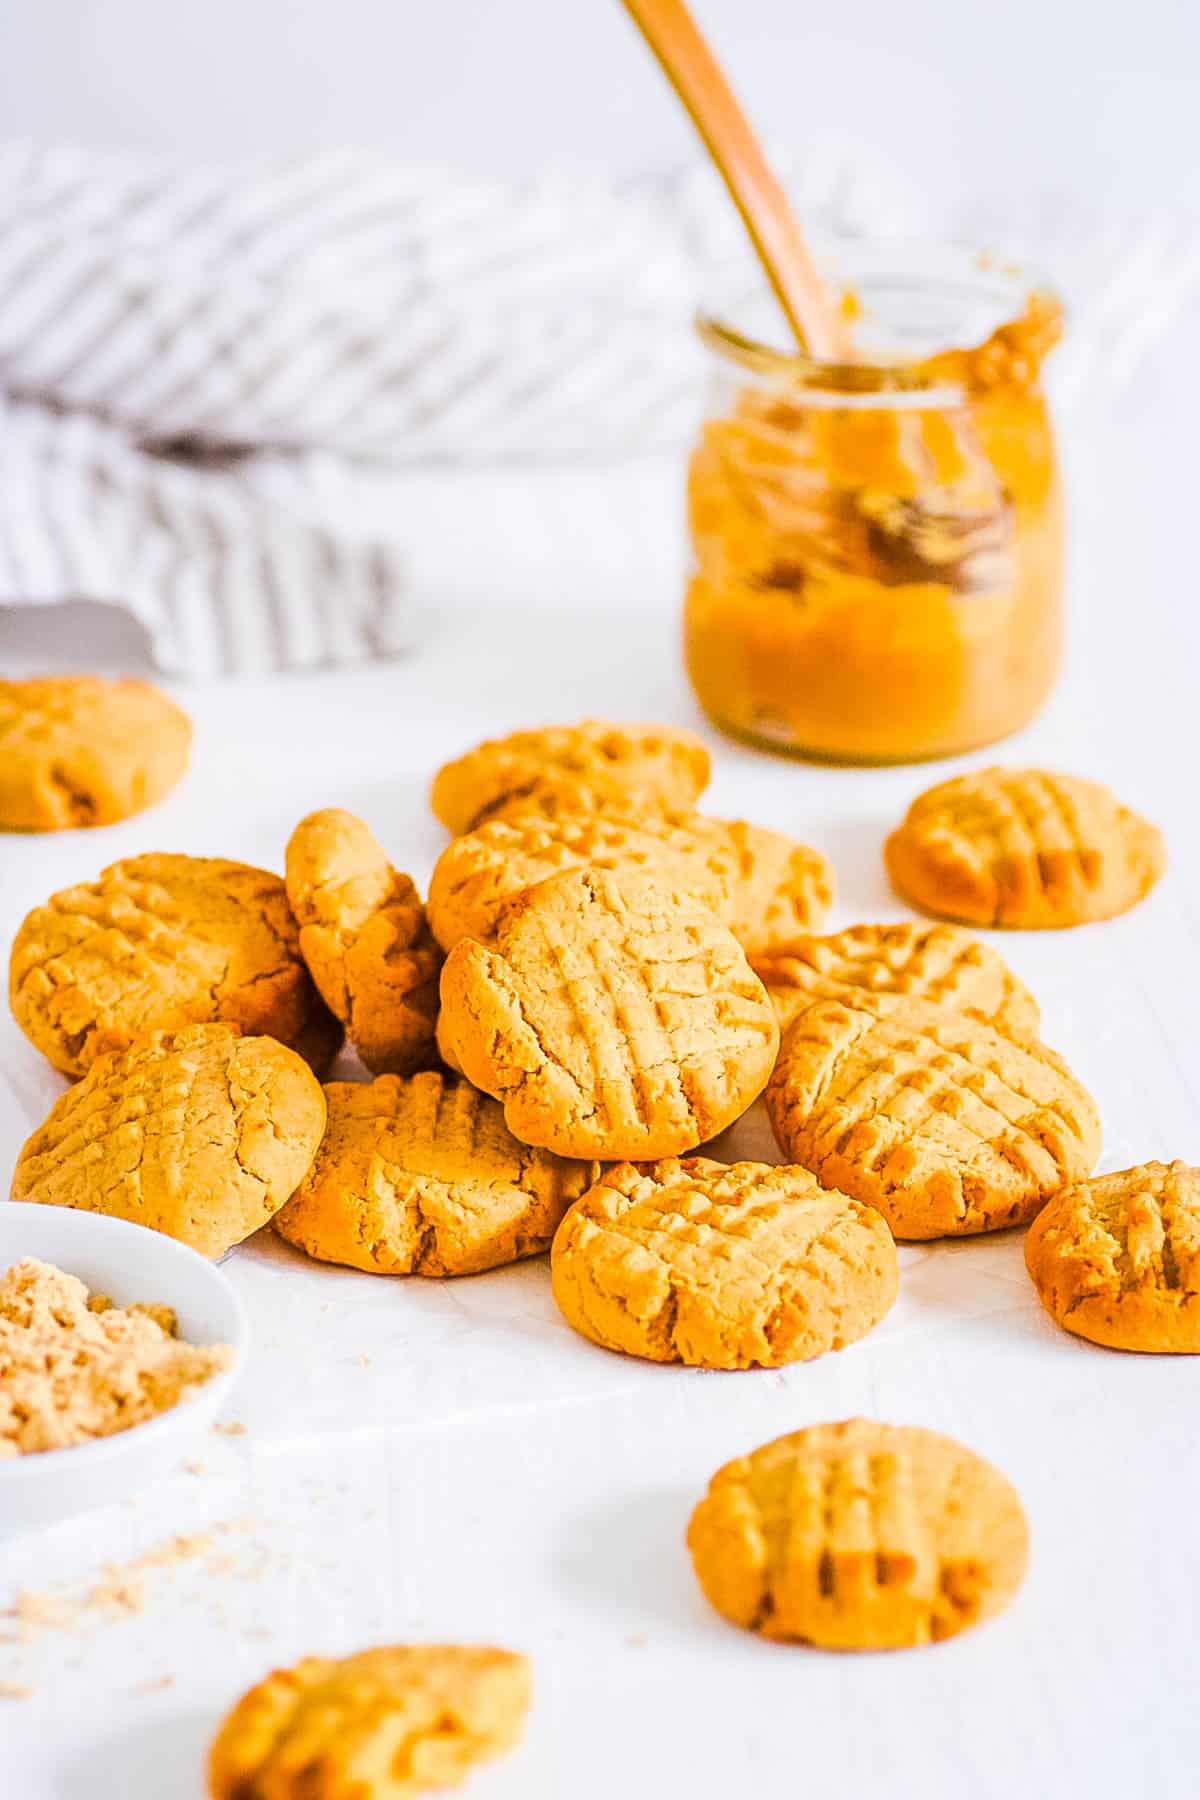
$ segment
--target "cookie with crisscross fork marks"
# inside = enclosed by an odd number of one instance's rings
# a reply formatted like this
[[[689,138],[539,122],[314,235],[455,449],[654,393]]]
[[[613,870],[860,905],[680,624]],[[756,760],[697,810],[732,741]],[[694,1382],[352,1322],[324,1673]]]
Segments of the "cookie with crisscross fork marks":
[[[145,1036],[123,1052],[97,1057],[84,1079],[63,1094],[20,1153],[12,1184],[13,1199],[65,1206],[124,1219],[181,1239],[205,1255],[217,1256],[264,1225],[293,1192],[310,1165],[324,1130],[326,1109],[322,1086],[297,1054],[272,1038],[242,1036],[229,1025],[212,1024]]]
[[[17,681],[0,681],[0,829],[39,832],[106,825],[126,818],[156,803],[173,788],[186,770],[192,730],[186,715],[162,692],[144,681],[83,676],[56,676]]]
[[[1099,1344],[1126,1350],[1200,1354],[1200,1169],[1176,1161],[1170,1164],[1153,1162],[1079,1183],[1055,1195],[1032,1225],[1025,1241],[1025,1263],[1045,1308],[1063,1328]]]
[[[154,853],[112,864],[92,882],[63,890],[28,915],[15,937],[10,960],[10,1001],[15,1018],[32,1042],[63,1073],[80,1076],[98,1053],[122,1049],[142,1033],[222,1020],[250,1034],[264,1033],[319,1059],[336,1053],[337,1041],[305,965],[283,882],[271,872],[225,859]]]
[[[478,1272],[546,1251],[567,1207],[585,1191],[599,1170],[595,1162],[572,1161],[520,1143],[507,1130],[500,1105],[464,1081],[425,1071],[407,1079],[386,1075],[370,1083],[329,1083],[325,1089],[329,1123],[310,1172],[272,1223],[281,1236],[314,1258],[379,1274],[451,1276]]]
[[[863,994],[852,999],[817,999],[787,1029],[766,1097],[767,1113],[786,1157],[810,1169],[822,1183],[878,1207],[898,1238],[915,1239],[982,1232],[1024,1223],[1059,1189],[1090,1174],[1100,1149],[1100,1124],[1094,1101],[1058,1055],[1034,1038],[1018,1037],[978,1017],[903,997]]]
[[[628,725],[587,719],[576,725],[533,728],[482,743],[437,771],[431,790],[431,806],[438,819],[455,834],[473,829],[489,819],[536,811],[555,817],[563,813],[608,810],[687,813],[710,780],[710,756],[702,742],[687,730],[659,725]]]
[[[1066,927],[1114,916],[1130,909],[1150,891],[1165,868],[1165,850],[1159,830],[1123,805],[1102,785],[1075,777],[1041,771],[994,768],[964,775],[931,788],[917,798],[885,846],[885,861],[894,886],[906,899],[929,912],[973,924],[1024,929]]]
[[[834,935],[796,937],[780,951],[750,957],[754,968],[767,987],[783,1028],[817,996],[844,996],[852,1001],[858,991],[908,996],[981,1014],[1020,1034],[1035,1034],[1039,1024],[1038,1002],[997,953],[970,934],[954,926],[904,923],[891,925],[859,925]]]
[[[715,1609],[732,1622],[769,1638],[843,1650],[893,1649],[917,1646],[952,1636],[1003,1610],[1021,1584],[1028,1558],[1028,1530],[1018,1495],[998,1470],[952,1439],[927,1430],[854,1419],[811,1427],[780,1438],[720,1468],[691,1518],[687,1540],[700,1586]]]
[[[779,1035],[770,1001],[731,932],[688,896],[646,881],[583,868],[557,875],[516,897],[501,913],[491,947],[463,939],[448,955],[441,983],[443,1033],[455,1062],[473,1083],[503,1102],[509,1129],[521,1140],[570,1156],[618,1160],[667,1156],[690,1150],[738,1118],[762,1089],[774,1061]]]
[[[648,877],[685,890],[728,925],[749,956],[821,925],[832,898],[834,876],[818,852],[781,834],[745,823],[695,815],[679,820],[646,816],[637,821],[607,813],[567,813],[553,819],[532,813],[494,821],[455,839],[440,856],[429,884],[428,911],[432,932],[447,951],[463,936],[488,941],[502,906],[517,893],[567,868],[587,866]]]
[[[485,1646],[419,1644],[376,1648],[336,1660],[314,1657],[275,1671],[245,1693],[222,1724],[209,1752],[208,1791],[213,1800],[397,1800],[460,1785],[473,1765],[511,1749],[521,1738],[531,1698],[531,1673],[526,1657]]]
[[[824,1188],[803,1168],[743,1162],[731,1165],[698,1157],[613,1167],[570,1208],[555,1238],[552,1256],[553,1292],[564,1317],[579,1333],[606,1348],[658,1361],[725,1369],[778,1366],[844,1347],[866,1335],[890,1308],[898,1288],[897,1257],[891,1234],[878,1211]]]
[[[308,815],[294,830],[286,850],[287,895],[299,926],[299,947],[321,995],[345,1029],[364,1063],[374,1072],[409,1074],[435,1061],[434,1037],[441,952],[434,940],[412,878],[395,869],[365,823],[343,809],[329,808]]]

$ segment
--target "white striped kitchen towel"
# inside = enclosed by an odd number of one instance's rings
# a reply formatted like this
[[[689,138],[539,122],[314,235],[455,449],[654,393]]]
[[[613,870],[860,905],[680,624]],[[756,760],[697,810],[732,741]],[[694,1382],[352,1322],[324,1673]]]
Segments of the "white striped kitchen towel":
[[[711,172],[703,169],[607,189],[550,181],[517,191],[401,169],[360,153],[268,160],[249,168],[15,145],[0,149],[0,653],[5,602],[43,605],[82,597],[120,603],[142,622],[160,666],[186,675],[353,662],[402,648],[413,630],[403,573],[404,518],[387,537],[357,519],[355,469],[368,460],[395,465],[503,457],[614,456],[679,444],[694,423],[699,359],[688,324],[697,302],[745,292],[749,267],[740,225]],[[1126,368],[1197,278],[1195,234],[1149,231],[1076,294],[1070,365],[1082,392],[1096,368]],[[822,144],[785,170],[802,213],[823,234],[879,237],[925,227],[905,189],[856,146]]]

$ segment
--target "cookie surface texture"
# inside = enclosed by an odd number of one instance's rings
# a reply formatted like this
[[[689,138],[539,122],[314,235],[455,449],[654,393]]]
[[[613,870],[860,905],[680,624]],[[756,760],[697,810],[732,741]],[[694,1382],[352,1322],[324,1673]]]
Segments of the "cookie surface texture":
[[[454,834],[468,831],[494,817],[524,812],[590,811],[618,807],[632,799],[649,809],[683,814],[691,810],[710,778],[710,757],[702,742],[689,731],[667,726],[621,724],[586,719],[579,724],[518,731],[500,739],[486,741],[439,769],[432,784],[431,804],[436,817]]]
[[[1095,782],[1045,771],[993,768],[942,782],[919,796],[885,844],[885,860],[893,885],[905,899],[929,912],[971,924],[1026,929],[1066,927],[1117,916],[1144,899],[1162,874],[1166,859],[1162,836],[1154,826],[1121,804],[1110,791]]]
[[[1100,1124],[1094,1100],[1061,1059],[1036,1039],[1014,1037],[978,1018],[920,1001],[864,994],[852,1001],[817,1000],[788,1027],[765,1099],[773,1130],[786,1157],[810,1169],[820,1181],[879,1208],[897,1238],[922,1239],[1000,1229],[1027,1221],[1062,1186],[1088,1176],[1100,1151]]]
[[[122,1048],[142,1033],[214,1021],[234,1023],[248,1034],[268,1034],[291,1046],[316,1036],[322,1008],[303,959],[283,882],[271,872],[223,859],[154,853],[112,864],[93,882],[62,890],[28,915],[15,937],[10,960],[10,1000],[14,1016],[32,1042],[63,1073],[80,1076],[97,1054]]]
[[[493,946],[463,940],[449,953],[442,976],[442,1027],[455,1060],[472,1083],[503,1102],[508,1127],[520,1140],[575,1157],[620,1160],[676,1155],[694,1148],[739,1117],[763,1088],[774,1061],[779,1035],[770,1001],[731,933],[685,895],[602,871],[574,870],[552,878],[516,897],[500,916]]]
[[[0,682],[0,829],[39,832],[107,825],[127,818],[158,802],[175,786],[187,768],[192,729],[186,715],[161,690],[136,679],[111,680],[89,676],[64,676]]]
[[[326,1089],[329,1122],[311,1170],[273,1222],[276,1232],[314,1258],[381,1274],[462,1275],[496,1267],[546,1250],[569,1204],[584,1192],[597,1171],[594,1163],[569,1161],[519,1143],[507,1130],[499,1104],[461,1080],[426,1071],[409,1079],[383,1075],[370,1084],[332,1083]]]
[[[712,1606],[731,1622],[769,1638],[840,1650],[895,1649],[922,1645],[955,1635],[1004,1609],[1019,1587],[1028,1561],[1028,1530],[1017,1492],[999,1471],[954,1440],[928,1430],[853,1420],[811,1427],[780,1438],[718,1470],[691,1518],[687,1539],[699,1583]]]
[[[555,1239],[552,1258],[553,1294],[565,1318],[580,1334],[609,1349],[657,1361],[724,1369],[778,1366],[844,1347],[866,1335],[889,1310],[899,1287],[893,1236],[876,1210],[821,1187],[805,1169],[744,1162],[728,1166],[701,1157],[639,1165],[618,1164],[572,1206]]]
[[[342,809],[324,809],[306,817],[293,832],[286,853],[287,894],[299,926],[299,947],[326,1004],[342,1023],[361,1058],[373,1072],[408,1074],[436,1060],[434,1036],[442,955],[429,930],[418,892],[410,877],[394,869],[366,824]]]
[[[859,925],[834,935],[797,937],[783,951],[751,958],[754,968],[767,987],[783,1028],[816,997],[852,997],[859,991],[907,996],[982,1014],[1022,1036],[1038,1032],[1040,1008],[1030,992],[996,952],[966,931],[953,926],[905,923],[892,925]]]
[[[460,1785],[473,1765],[509,1751],[522,1737],[532,1692],[531,1670],[524,1656],[483,1646],[417,1645],[372,1649],[338,1660],[313,1657],[274,1672],[245,1693],[221,1725],[209,1752],[208,1787],[212,1800],[399,1800]]]
[[[66,1206],[128,1220],[180,1239],[205,1255],[216,1257],[269,1221],[307,1172],[324,1131],[326,1107],[320,1083],[297,1054],[271,1038],[241,1036],[230,1026],[205,1025],[144,1037],[126,1051],[98,1057],[85,1077],[62,1096],[20,1153],[12,1184],[13,1199]]]
[[[440,856],[430,882],[428,909],[432,931],[447,951],[464,936],[489,941],[501,909],[515,894],[568,868],[588,866],[626,876],[639,874],[687,892],[729,927],[750,956],[820,926],[833,898],[833,872],[818,852],[784,835],[744,823],[703,817],[627,819],[608,813],[566,813],[554,819],[531,813],[492,821],[455,839]]]
[[[1064,1329],[1107,1347],[1146,1352],[1200,1353],[1200,1169],[1178,1162],[1154,1162],[1088,1180],[1055,1195],[1032,1225],[1025,1241],[1025,1263],[1044,1307]]]

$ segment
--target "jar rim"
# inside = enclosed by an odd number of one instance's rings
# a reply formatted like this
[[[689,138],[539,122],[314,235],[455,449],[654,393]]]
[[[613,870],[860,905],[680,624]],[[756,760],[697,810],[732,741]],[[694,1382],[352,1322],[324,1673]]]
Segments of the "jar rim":
[[[802,348],[781,349],[702,307],[693,320],[702,343],[717,356],[782,385],[822,389],[844,395],[889,393],[921,395],[925,400],[961,396],[965,385],[947,365],[947,353],[965,364],[984,352],[998,331],[1018,326],[1033,304],[1062,315],[1061,301],[1040,273],[974,247],[906,239],[890,239],[868,243],[856,242],[842,246],[838,254],[842,266],[822,270],[833,289],[854,295],[865,265],[878,274],[903,276],[911,288],[919,281],[929,291],[975,283],[981,295],[987,292],[993,302],[991,328],[967,334],[964,339],[918,355],[866,353],[851,361],[815,357]],[[940,257],[942,270],[931,265]]]

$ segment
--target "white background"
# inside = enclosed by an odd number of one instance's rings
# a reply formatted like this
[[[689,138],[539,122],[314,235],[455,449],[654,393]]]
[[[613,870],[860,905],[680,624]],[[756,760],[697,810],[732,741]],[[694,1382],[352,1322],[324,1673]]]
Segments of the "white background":
[[[310,1266],[266,1237],[229,1260],[252,1314],[257,1354],[235,1409],[247,1435],[214,1439],[205,1470],[92,1517],[0,1546],[0,1610],[21,1586],[73,1596],[174,1533],[240,1522],[213,1556],[148,1575],[146,1613],[21,1637],[0,1619],[0,1681],[31,1685],[33,1698],[0,1702],[0,1794],[10,1800],[199,1800],[201,1751],[222,1709],[271,1663],[405,1637],[495,1638],[532,1654],[539,1693],[526,1747],[469,1791],[524,1800],[754,1795],[871,1800],[1155,1795],[1180,1800],[1196,1793],[1200,1465],[1195,1362],[1109,1354],[1069,1339],[1042,1315],[1023,1270],[1019,1236],[902,1250],[902,1298],[884,1326],[852,1351],[775,1374],[715,1376],[638,1366],[583,1344],[556,1317],[541,1263],[460,1283],[387,1282]],[[412,659],[372,670],[179,690],[198,725],[194,773],[158,812],[103,833],[0,841],[0,937],[49,891],[152,846],[233,855],[279,868],[290,826],[309,807],[335,801],[359,811],[422,882],[442,839],[424,804],[435,763],[490,730],[587,711],[698,722],[679,669],[675,625],[681,576],[679,468],[648,463],[609,472],[488,473],[396,490],[424,525],[413,585],[439,627]],[[214,152],[352,138],[470,170],[628,172],[690,151],[608,2],[431,7],[212,0],[205,6],[7,2],[0,98],[6,131]],[[1042,721],[1002,753],[1107,779],[1166,829],[1173,865],[1157,895],[1125,921],[999,943],[1042,1000],[1047,1035],[1099,1097],[1108,1168],[1159,1155],[1200,1160],[1200,844],[1195,826],[1200,635],[1196,604],[1194,421],[1200,410],[1195,344],[1180,331],[1068,446],[1073,491],[1072,646],[1066,679]],[[914,181],[946,194],[1059,188],[1090,204],[1103,180],[1159,191],[1192,167],[1196,13],[1192,6],[865,6],[812,23],[799,5],[724,2],[702,9],[772,133],[785,141],[831,125],[889,147]],[[1016,1481],[1032,1520],[1034,1567],[1013,1610],[977,1634],[921,1654],[847,1658],[763,1646],[721,1624],[698,1597],[681,1543],[688,1513],[716,1465],[779,1431],[857,1411],[947,1429],[994,1459]],[[878,844],[929,771],[833,771],[759,758],[709,736],[718,760],[710,804],[808,837],[834,859],[841,888],[835,923],[903,915],[882,879]],[[0,1163],[10,1164],[59,1086],[8,1022],[0,1026]],[[69,627],[4,623],[5,664],[70,663],[81,642]],[[760,1120],[737,1141],[769,1154]]]

